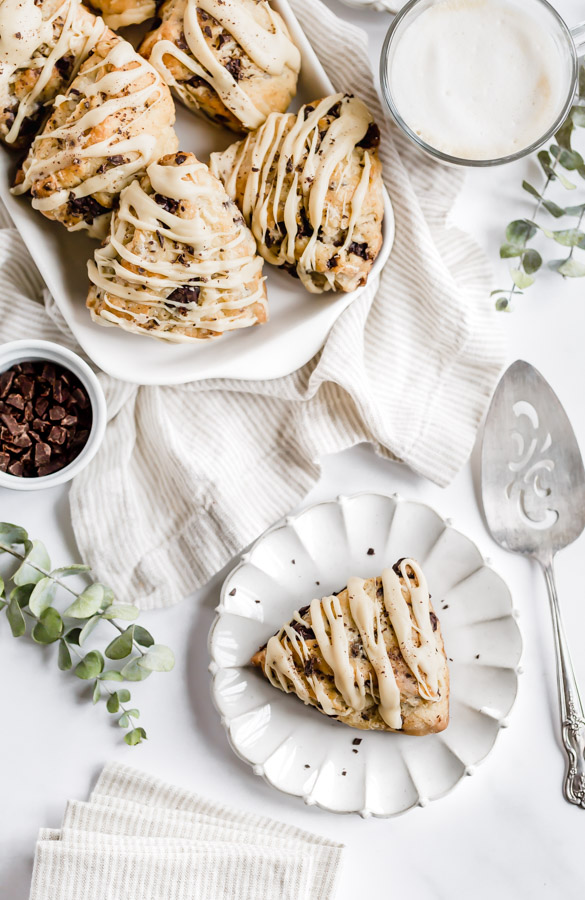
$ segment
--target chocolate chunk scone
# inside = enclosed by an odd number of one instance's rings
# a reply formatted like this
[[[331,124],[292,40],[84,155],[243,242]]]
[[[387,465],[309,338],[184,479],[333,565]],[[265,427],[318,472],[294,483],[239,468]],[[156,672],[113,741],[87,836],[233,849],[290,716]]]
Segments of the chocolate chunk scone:
[[[83,6],[79,0],[4,0],[0,5],[0,140],[10,146],[20,148],[29,144],[35,135],[50,104],[68,85],[105,30],[104,23]]]
[[[402,559],[375,579],[350,578],[346,589],[338,594],[315,600],[298,612],[251,660],[274,686],[288,693],[295,693],[303,702],[352,727],[364,730],[397,731],[416,736],[444,731],[449,721],[449,676],[440,625],[432,607],[425,577],[418,563],[411,559]]]
[[[314,293],[331,290],[352,291],[364,284],[382,244],[382,224],[384,209],[381,165],[378,154],[379,131],[364,103],[355,97],[338,93],[302,107],[298,114],[271,114],[259,129],[223,152],[211,154],[210,168],[225,184],[227,192],[238,204],[256,239],[260,253],[268,262],[285,268],[299,277],[306,289]]]
[[[18,174],[13,192],[18,194],[30,191],[33,206],[49,218],[60,222],[70,230],[87,229],[94,235],[103,235],[108,215],[116,203],[121,190],[152,161],[176,149],[178,141],[174,131],[175,107],[168,88],[154,68],[134,51],[131,45],[107,29],[105,38],[99,40],[64,96],[57,98],[51,115],[43,130],[36,138]]]
[[[236,131],[251,131],[263,123],[270,112],[286,110],[295,93],[301,60],[299,51],[291,39],[284,21],[270,6],[267,0],[167,0],[160,9],[161,23],[146,37],[139,51],[154,65],[184,104],[215,122]]]
[[[257,254],[254,240],[235,204],[228,198],[222,185],[193,154],[178,152],[150,165],[145,176],[126,187],[121,194],[119,208],[112,216],[110,236],[87,265],[92,284],[87,302],[93,319],[103,325],[117,325],[128,331],[146,334],[172,342],[184,342],[219,337],[224,333],[267,321],[267,305],[261,259]]]

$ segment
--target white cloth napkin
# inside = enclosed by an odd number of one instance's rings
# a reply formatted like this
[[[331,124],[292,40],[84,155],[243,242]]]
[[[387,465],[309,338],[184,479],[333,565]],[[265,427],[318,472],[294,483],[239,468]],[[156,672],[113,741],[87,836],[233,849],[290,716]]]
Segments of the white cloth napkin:
[[[82,557],[119,597],[147,608],[171,605],[204,583],[263,530],[297,504],[319,477],[320,457],[367,440],[381,456],[401,460],[442,486],[449,482],[469,455],[481,418],[504,360],[503,340],[489,294],[488,262],[469,237],[446,221],[462,182],[463,173],[428,161],[390,124],[375,90],[366,37],[361,30],[339,19],[317,0],[292,0],[293,8],[336,89],[353,92],[365,100],[381,128],[384,175],[396,216],[396,240],[378,287],[374,282],[336,322],[322,351],[302,369],[289,376],[266,382],[214,380],[180,386],[139,388],[101,376],[108,400],[110,422],[102,450],[73,484],[70,495],[73,526]],[[76,345],[51,298],[45,294],[19,237],[8,227],[0,233],[0,340],[33,335]]]
[[[89,803],[73,801],[68,802],[61,830],[41,828],[37,842],[30,900],[208,900],[333,900],[340,871],[342,846],[285,824],[224,807],[125,766],[114,764],[105,767]]]

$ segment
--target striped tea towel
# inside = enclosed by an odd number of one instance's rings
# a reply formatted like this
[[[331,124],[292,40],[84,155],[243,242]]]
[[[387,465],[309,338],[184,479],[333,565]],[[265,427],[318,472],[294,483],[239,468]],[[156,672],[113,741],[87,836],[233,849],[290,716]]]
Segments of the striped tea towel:
[[[285,824],[224,807],[123,765],[107,765],[89,802],[69,801],[61,829],[41,829],[37,842],[30,900],[170,900],[275,900],[333,900],[340,871],[342,846]]]
[[[336,322],[322,351],[298,372],[268,382],[216,380],[171,387],[137,387],[102,376],[111,418],[103,447],[89,467],[74,480],[70,496],[73,526],[82,557],[119,597],[148,609],[173,604],[207,581],[258,534],[300,502],[319,477],[320,457],[367,440],[382,457],[400,460],[442,486],[450,481],[470,454],[478,426],[504,360],[503,340],[489,295],[489,274],[486,259],[467,235],[448,224],[448,216],[463,180],[463,172],[428,161],[391,124],[376,93],[365,33],[337,17],[317,0],[291,0],[292,7],[336,89],[355,93],[366,101],[380,127],[384,178],[395,210],[396,236],[393,251],[381,275]],[[51,298],[45,295],[24,246],[11,227],[0,232],[0,341],[31,335],[76,345]]]

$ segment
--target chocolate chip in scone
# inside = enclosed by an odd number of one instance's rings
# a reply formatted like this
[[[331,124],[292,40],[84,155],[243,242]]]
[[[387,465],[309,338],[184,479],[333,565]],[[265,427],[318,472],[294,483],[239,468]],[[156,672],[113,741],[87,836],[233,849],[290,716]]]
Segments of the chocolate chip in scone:
[[[304,109],[304,120],[306,120],[314,110],[315,108],[311,105],[306,105]]]
[[[334,255],[328,259],[327,263],[327,267],[328,269],[335,268],[339,263],[340,258],[338,254]]]
[[[206,35],[207,37],[211,38],[212,36],[212,31],[210,26],[209,25],[205,25],[207,26],[204,26],[203,31]]]
[[[187,42],[183,31],[175,41],[177,48],[186,51],[189,49],[188,43]]]
[[[164,209],[172,214],[174,214],[177,210],[179,205],[179,201],[173,199],[165,196],[155,192],[154,197],[155,202]]]
[[[341,101],[339,101],[333,106],[332,106],[328,112],[328,115],[330,115],[336,118],[339,117],[341,109]]]
[[[310,657],[304,664],[304,673],[307,678],[315,674],[318,670],[317,661],[314,657]]]
[[[299,211],[299,217],[301,221],[297,232],[300,237],[310,237],[313,233],[314,230],[309,220],[307,212],[304,206],[301,204]]]
[[[230,36],[227,32],[223,32],[219,34],[218,39],[218,48],[222,47],[224,43],[228,42],[230,40]]]
[[[236,82],[240,80],[243,74],[242,71],[242,62],[240,58],[235,58],[228,61],[224,66],[232,76]]]
[[[175,156],[175,161],[177,165],[181,165],[186,161],[187,157],[187,155],[183,153],[177,153]]]
[[[74,54],[68,54],[61,57],[55,61],[55,67],[63,80],[68,81],[73,70],[75,59]]]
[[[68,214],[75,217],[79,217],[89,224],[91,224],[95,218],[110,212],[111,210],[103,206],[91,196],[81,197],[75,197],[74,193],[70,192],[67,204],[67,210]]]
[[[371,122],[368,127],[366,133],[360,142],[358,142],[357,146],[367,150],[370,149],[374,149],[378,147],[380,143],[380,130],[376,123]]]
[[[295,620],[292,624],[292,628],[302,637],[306,640],[313,640],[315,637],[314,631],[305,624]]]
[[[351,242],[348,247],[348,252],[353,254],[365,260],[369,260],[368,247],[367,242]]]
[[[184,304],[197,303],[200,295],[200,288],[197,286],[184,285],[174,290],[167,298],[167,301],[178,304]]]
[[[430,613],[430,619],[432,626],[432,630],[436,632],[438,625],[438,620],[436,615],[432,610]]]

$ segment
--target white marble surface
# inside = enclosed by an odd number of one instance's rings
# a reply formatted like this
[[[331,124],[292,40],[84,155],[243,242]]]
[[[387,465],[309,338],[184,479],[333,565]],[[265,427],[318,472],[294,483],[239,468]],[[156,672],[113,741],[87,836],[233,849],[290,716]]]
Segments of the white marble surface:
[[[398,896],[427,900],[511,900],[551,898],[574,900],[583,896],[582,851],[585,834],[585,811],[570,807],[560,795],[564,761],[559,742],[552,639],[544,584],[539,572],[527,562],[502,552],[487,534],[478,506],[478,453],[445,491],[420,480],[403,467],[383,462],[364,446],[324,460],[322,479],[306,502],[366,489],[394,492],[429,502],[475,540],[510,584],[519,611],[525,647],[519,697],[508,729],[502,733],[491,757],[449,796],[395,820],[379,821],[337,816],[312,809],[269,788],[231,753],[209,696],[206,641],[222,575],[199,594],[171,610],[143,615],[144,624],[177,652],[177,666],[171,674],[154,677],[134,690],[151,740],[136,749],[126,748],[103,708],[95,709],[81,697],[83,685],[57,669],[53,652],[12,638],[4,622],[0,623],[0,682],[2,689],[0,840],[0,896],[5,900],[27,898],[36,830],[42,825],[58,826],[67,797],[84,798],[106,759],[125,761],[224,801],[276,817],[344,842],[348,849],[339,899]],[[562,283],[558,276],[545,273],[504,320],[509,342],[509,359],[525,358],[540,368],[563,400],[583,448],[585,444],[585,406],[582,401],[585,378],[585,307],[583,282]],[[509,219],[530,213],[519,187],[523,177],[538,177],[531,161],[498,170],[469,173],[454,219],[470,230],[494,260],[499,283],[507,284],[506,267],[496,259],[502,228]],[[19,522],[48,543],[56,564],[76,558],[65,487],[38,494],[0,493],[0,519]],[[578,673],[585,686],[583,556],[585,537],[560,555],[558,566],[559,589]],[[372,59],[376,60],[388,16],[373,12],[357,13],[330,0],[340,13],[366,26],[372,39]],[[572,24],[579,18],[579,2],[559,0],[558,6]]]

